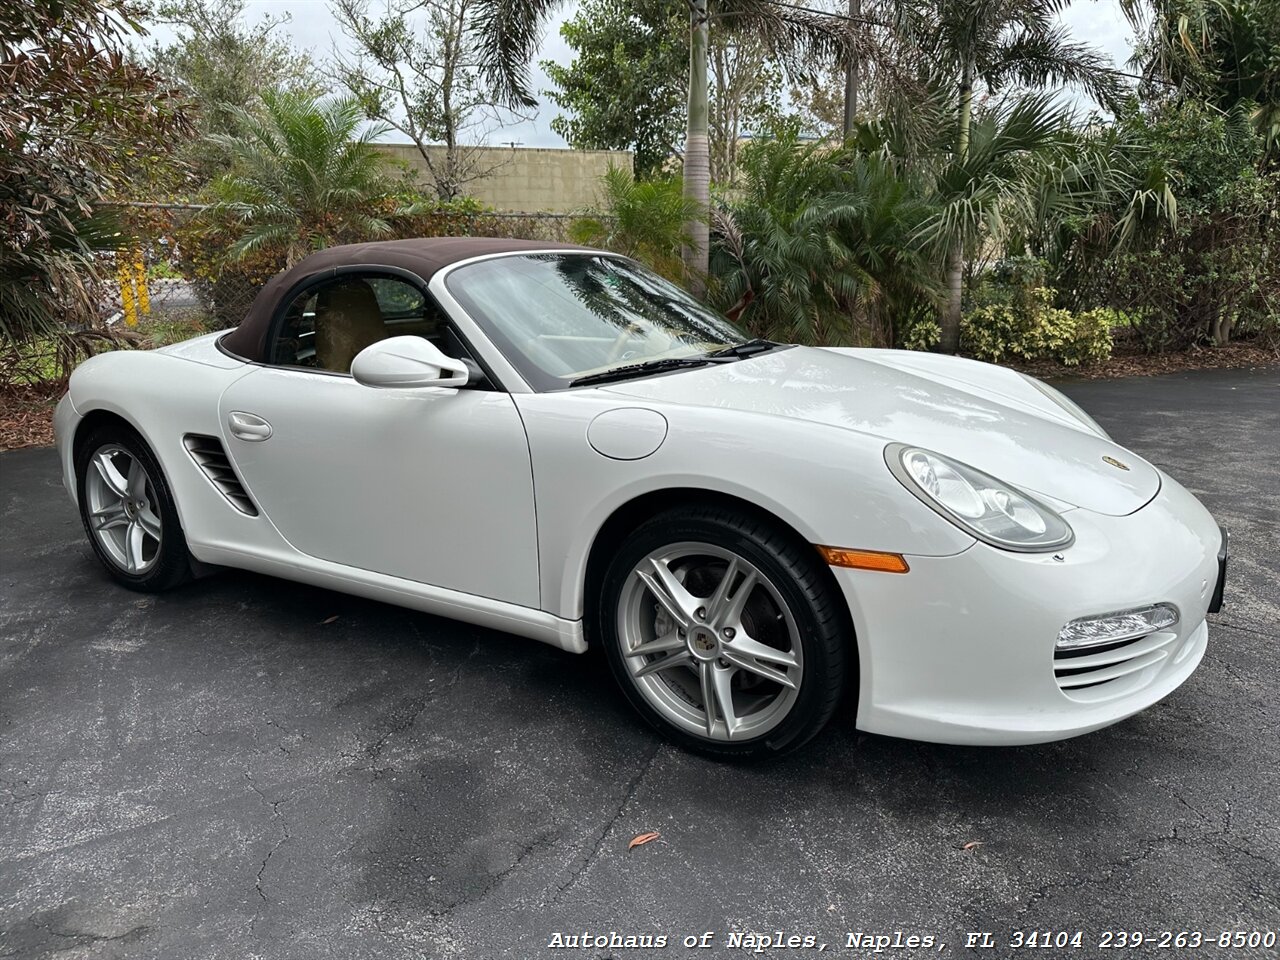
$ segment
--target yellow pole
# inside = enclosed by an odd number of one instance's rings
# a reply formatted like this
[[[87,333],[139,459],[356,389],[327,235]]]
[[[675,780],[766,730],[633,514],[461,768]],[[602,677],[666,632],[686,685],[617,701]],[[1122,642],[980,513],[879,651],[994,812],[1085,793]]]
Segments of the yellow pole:
[[[130,327],[136,327],[138,322],[134,283],[131,269],[132,265],[122,259],[119,264],[117,273],[120,286],[122,308],[126,325]]]
[[[134,272],[136,297],[139,310],[142,315],[150,315],[151,309],[144,262],[142,252],[140,248],[134,253]]]

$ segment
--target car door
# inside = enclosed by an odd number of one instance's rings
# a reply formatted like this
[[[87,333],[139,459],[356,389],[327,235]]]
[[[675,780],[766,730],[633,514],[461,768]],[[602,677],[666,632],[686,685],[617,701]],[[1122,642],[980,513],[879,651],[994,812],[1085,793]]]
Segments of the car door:
[[[275,323],[268,347],[269,362],[236,381],[221,397],[219,412],[227,450],[255,502],[287,541],[304,554],[339,564],[535,608],[539,606],[537,545],[530,454],[520,416],[510,395],[487,384],[465,388],[380,389],[357,384],[348,373],[351,357],[379,337],[412,334],[425,335],[452,356],[466,355],[466,347],[422,288],[401,278],[347,274],[298,292]]]

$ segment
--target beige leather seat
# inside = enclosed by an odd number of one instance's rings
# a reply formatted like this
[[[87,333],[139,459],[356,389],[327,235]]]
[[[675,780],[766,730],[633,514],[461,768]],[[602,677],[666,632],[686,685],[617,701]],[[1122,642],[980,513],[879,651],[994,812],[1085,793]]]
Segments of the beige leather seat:
[[[366,347],[386,337],[386,330],[376,296],[365,280],[353,279],[338,282],[321,290],[317,297],[315,321],[315,344],[317,365],[323,369],[345,373],[349,372],[353,358]]]

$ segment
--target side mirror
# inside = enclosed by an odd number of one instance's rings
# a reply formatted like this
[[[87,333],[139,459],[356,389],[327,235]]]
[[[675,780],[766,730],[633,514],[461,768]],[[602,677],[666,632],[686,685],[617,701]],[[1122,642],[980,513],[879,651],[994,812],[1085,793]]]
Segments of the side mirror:
[[[445,356],[435,345],[418,336],[398,336],[375,342],[358,353],[351,364],[351,374],[358,383],[366,386],[382,388],[463,387],[471,380],[471,373],[463,361]]]

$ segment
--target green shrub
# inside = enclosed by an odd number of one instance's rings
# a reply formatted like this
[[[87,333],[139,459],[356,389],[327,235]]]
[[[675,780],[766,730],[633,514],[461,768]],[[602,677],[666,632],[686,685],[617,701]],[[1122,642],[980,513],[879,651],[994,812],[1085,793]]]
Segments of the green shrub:
[[[941,340],[941,328],[936,318],[923,318],[906,327],[901,334],[897,345],[900,349],[929,351],[933,349]]]
[[[1069,305],[1080,308],[1106,303],[1131,312],[1133,341],[1148,351],[1181,350],[1197,344],[1225,344],[1235,337],[1280,336],[1280,168],[1274,146],[1249,120],[1249,110],[1221,108],[1184,92],[1175,97],[1121,110],[1113,128],[1119,144],[1130,144],[1115,155],[1122,164],[1133,164],[1139,179],[1131,188],[1114,193],[1111,209],[1071,226],[1063,235],[1071,238],[1047,284],[1063,290]],[[1204,4],[1204,16],[1232,8],[1232,4]],[[1120,248],[1112,241],[1125,238]]]
[[[1058,359],[1070,366],[1103,362],[1110,358],[1113,344],[1112,332],[1114,328],[1131,326],[1133,318],[1124,312],[1110,308],[1103,307],[1072,314],[1067,311],[1059,311],[1072,317],[1071,334],[1059,350]]]
[[[985,303],[971,309],[962,319],[961,344],[963,352],[977,359],[997,363],[1009,360],[1054,360],[1069,366],[1098,362],[1108,359],[1111,353],[1111,327],[1129,322],[1129,318],[1119,311],[1103,308],[1077,313],[1051,306],[1056,292],[1048,287],[1037,287],[1005,300]]]
[[[162,259],[149,263],[146,267],[146,277],[148,281],[167,279],[182,279],[183,275],[170,260]]]

